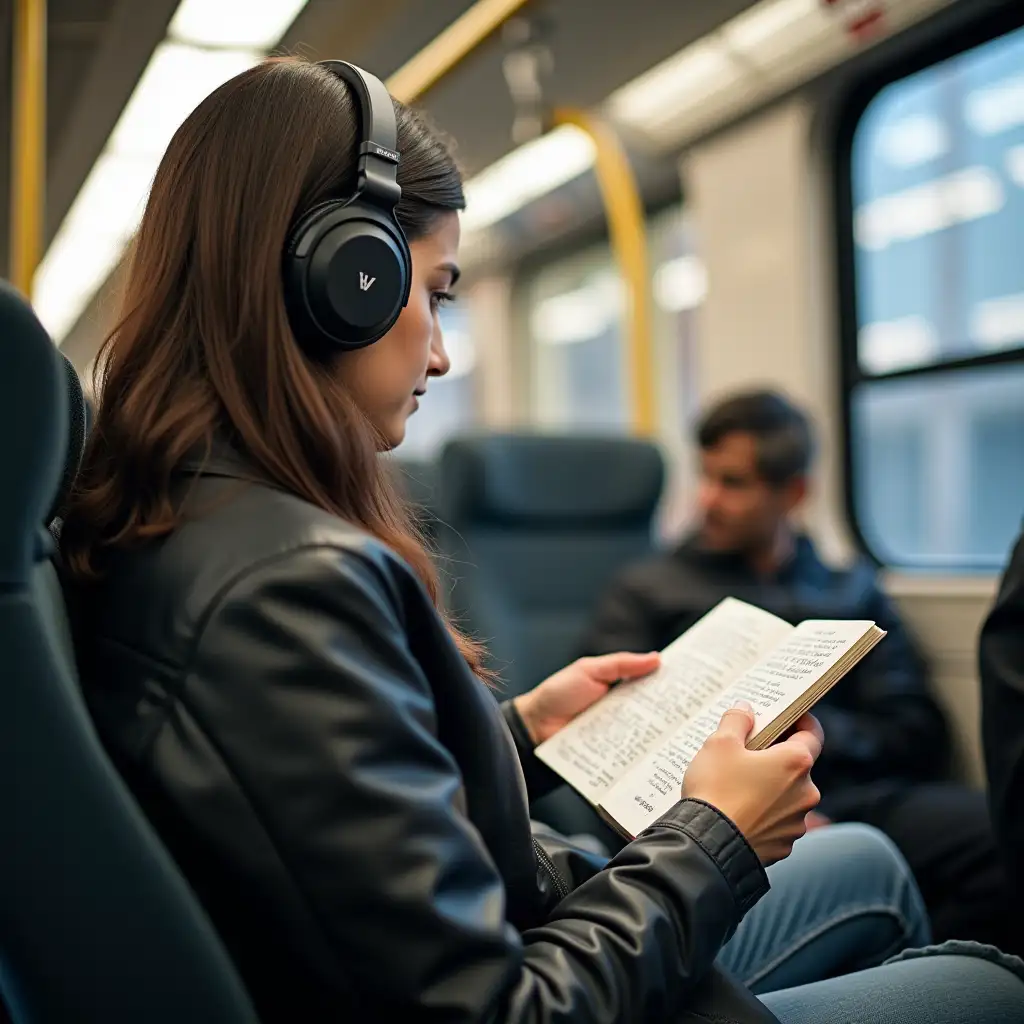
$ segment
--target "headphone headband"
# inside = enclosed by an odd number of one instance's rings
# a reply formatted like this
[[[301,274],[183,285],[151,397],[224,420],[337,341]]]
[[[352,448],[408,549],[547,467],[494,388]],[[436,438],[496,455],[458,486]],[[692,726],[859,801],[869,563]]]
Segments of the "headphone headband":
[[[357,349],[375,342],[393,326],[409,298],[412,274],[410,249],[394,210],[402,194],[397,178],[399,160],[397,124],[393,100],[382,82],[348,62],[330,60],[320,64],[350,87],[358,113],[358,155],[356,184],[351,196],[324,201],[298,217],[286,241],[283,266],[285,300],[294,335],[312,355]]]
[[[364,194],[368,200],[377,202],[391,212],[401,196],[401,189],[397,182],[397,169],[400,157],[397,147],[397,127],[392,98],[380,80],[352,64],[337,59],[318,62],[321,66],[333,73],[353,90],[359,109],[359,123],[360,141],[357,169],[356,195]]]

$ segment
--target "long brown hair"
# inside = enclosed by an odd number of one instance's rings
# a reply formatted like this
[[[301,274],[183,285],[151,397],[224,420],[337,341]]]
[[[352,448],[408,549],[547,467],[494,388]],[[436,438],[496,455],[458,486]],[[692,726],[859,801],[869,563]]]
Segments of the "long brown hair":
[[[355,185],[356,115],[347,87],[326,69],[295,58],[270,59],[224,84],[201,103],[177,131],[157,171],[132,254],[121,318],[96,360],[97,415],[60,537],[68,572],[84,583],[101,575],[104,551],[136,545],[168,534],[180,524],[183,514],[172,498],[172,478],[187,456],[223,437],[267,480],[361,527],[399,554],[420,577],[440,611],[437,574],[412,519],[395,493],[379,456],[375,431],[324,362],[302,352],[288,325],[281,276],[281,259],[290,225],[315,203],[349,194]],[[418,113],[396,102],[402,197],[396,212],[410,242],[431,232],[440,214],[464,208],[461,176],[447,145]],[[481,649],[449,625],[471,668],[483,675]]]

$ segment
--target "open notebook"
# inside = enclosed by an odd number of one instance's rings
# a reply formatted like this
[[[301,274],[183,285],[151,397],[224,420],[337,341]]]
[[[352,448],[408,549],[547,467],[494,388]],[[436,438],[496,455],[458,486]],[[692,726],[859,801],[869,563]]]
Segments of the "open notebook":
[[[747,747],[761,750],[780,737],[887,634],[870,621],[808,620],[795,627],[760,609],[728,597],[663,651],[661,668],[647,678],[617,684],[608,694],[536,750],[536,755],[592,803],[616,829],[633,839],[679,800],[683,776],[691,759],[718,724],[722,714],[742,698],[754,706],[756,723]]]

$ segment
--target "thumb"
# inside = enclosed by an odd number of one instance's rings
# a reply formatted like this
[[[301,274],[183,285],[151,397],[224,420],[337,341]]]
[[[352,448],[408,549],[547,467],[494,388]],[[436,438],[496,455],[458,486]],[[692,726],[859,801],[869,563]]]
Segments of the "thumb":
[[[740,700],[734,706],[725,712],[719,724],[718,731],[745,743],[755,724],[755,719],[752,706],[748,702]]]
[[[609,684],[625,679],[634,679],[650,674],[660,666],[660,656],[659,652],[643,653],[620,652],[586,659],[588,673],[594,680]]]

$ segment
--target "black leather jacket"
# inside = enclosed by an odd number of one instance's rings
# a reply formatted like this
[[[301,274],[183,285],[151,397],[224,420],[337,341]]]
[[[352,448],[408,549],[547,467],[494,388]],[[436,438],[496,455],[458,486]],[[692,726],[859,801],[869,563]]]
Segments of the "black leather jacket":
[[[773,1021],[760,1003],[712,966],[718,950],[768,885],[758,859],[727,819],[701,802],[683,801],[602,870],[557,844],[539,849],[531,834],[527,802],[554,779],[533,756],[522,722],[469,672],[418,581],[404,563],[364,533],[288,494],[251,481],[237,460],[220,457],[208,465],[189,495],[189,521],[167,539],[114,558],[102,584],[73,594],[87,699],[109,750],[210,913],[267,1022],[371,1021],[672,1022],[680,1020]]]

